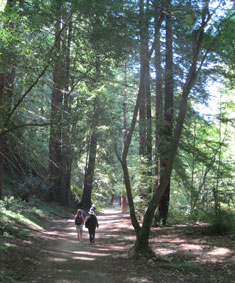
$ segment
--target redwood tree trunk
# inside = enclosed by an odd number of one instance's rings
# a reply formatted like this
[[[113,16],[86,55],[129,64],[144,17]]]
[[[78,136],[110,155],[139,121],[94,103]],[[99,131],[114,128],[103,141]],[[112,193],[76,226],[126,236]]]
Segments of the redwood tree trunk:
[[[94,175],[95,167],[96,156],[97,146],[97,142],[98,134],[96,129],[95,128],[91,135],[90,139],[89,152],[89,156],[88,165],[85,172],[83,188],[83,193],[81,202],[79,203],[79,207],[81,207],[85,209],[85,210],[89,210],[92,204],[91,201],[92,190],[93,184]]]
[[[123,153],[127,136],[127,72],[126,63],[125,61],[124,74],[124,80],[123,103],[123,129],[122,134],[123,132],[122,143],[122,153]],[[121,196],[121,210],[122,212],[126,212],[127,210],[127,202],[126,195],[124,191],[122,191]],[[124,174],[123,176],[122,181],[124,185],[125,183]]]
[[[172,136],[173,107],[173,61],[172,38],[172,29],[171,6],[171,0],[167,0],[166,7],[167,11],[166,18],[166,53],[165,76],[165,101],[164,118],[165,122],[164,125],[164,129],[160,134],[159,138],[164,140],[164,146],[160,146],[160,166],[163,168],[160,168],[160,175],[162,170],[166,165],[166,157],[170,147]],[[155,222],[160,223],[161,221],[164,226],[167,220],[169,204],[170,196],[170,179],[169,183],[162,197],[159,205],[156,211],[155,218]]]
[[[2,48],[2,54],[0,54],[0,131],[7,127],[8,117],[10,113],[11,105],[11,101],[13,93],[13,87],[15,75],[12,58],[10,58],[7,51],[4,55],[4,48]],[[4,164],[4,155],[6,139],[6,135],[0,135],[0,198],[1,200],[3,195],[2,186],[2,180]],[[6,9],[9,13],[11,10],[14,6],[15,2],[7,0]],[[13,25],[10,21],[6,24],[13,29]]]
[[[53,198],[56,202],[60,200],[60,195],[59,191],[60,185],[60,179],[61,157],[61,119],[63,94],[62,89],[63,91],[63,76],[62,71],[64,67],[61,60],[61,34],[58,35],[60,29],[60,25],[61,19],[60,12],[58,12],[56,27],[55,41],[55,50],[56,56],[54,64],[53,77],[52,97],[51,106],[51,122],[50,133],[49,156],[49,179],[52,184],[53,192]]]
[[[68,34],[65,38],[65,46],[67,46],[64,70],[65,70],[65,90],[63,93],[63,100],[62,123],[62,130],[61,155],[60,178],[59,183],[60,181],[59,192],[59,199],[60,203],[64,205],[68,203],[68,198],[70,190],[71,160],[71,128],[70,124],[71,120],[71,114],[69,102],[69,90],[70,68],[70,49],[71,45],[72,27],[72,22],[70,21],[69,25]]]

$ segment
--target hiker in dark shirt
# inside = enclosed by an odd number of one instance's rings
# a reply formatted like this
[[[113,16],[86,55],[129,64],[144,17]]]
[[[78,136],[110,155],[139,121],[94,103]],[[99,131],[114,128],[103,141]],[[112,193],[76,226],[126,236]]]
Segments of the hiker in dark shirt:
[[[88,217],[86,218],[85,227],[88,228],[89,232],[90,240],[91,245],[93,243],[95,243],[95,232],[96,228],[98,228],[99,224],[98,226],[98,221],[96,216],[93,210],[90,210],[89,213]]]

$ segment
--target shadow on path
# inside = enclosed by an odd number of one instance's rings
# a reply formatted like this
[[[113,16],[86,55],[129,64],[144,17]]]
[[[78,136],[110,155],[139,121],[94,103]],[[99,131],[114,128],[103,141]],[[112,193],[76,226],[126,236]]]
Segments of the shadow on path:
[[[91,245],[88,238],[88,231],[84,226],[83,239],[83,243],[78,242],[73,217],[70,219],[54,220],[50,229],[43,234],[47,239],[46,245],[42,247],[41,251],[42,255],[41,261],[38,267],[29,278],[20,282],[38,282],[47,283],[56,282],[60,283],[71,282],[94,283],[92,282],[106,283],[115,282],[114,273],[111,262],[113,258],[119,256],[129,248],[133,242],[131,228],[128,215],[121,213],[120,208],[115,208],[103,210],[98,215],[99,229],[96,230],[96,243]],[[128,239],[126,237],[124,242],[123,230],[126,230],[131,243],[127,244]]]

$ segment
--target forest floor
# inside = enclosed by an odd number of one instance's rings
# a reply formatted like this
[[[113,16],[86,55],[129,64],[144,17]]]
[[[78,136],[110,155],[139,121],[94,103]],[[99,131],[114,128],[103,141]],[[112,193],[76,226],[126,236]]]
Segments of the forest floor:
[[[153,228],[151,236],[151,247],[157,255],[153,258],[128,258],[128,252],[133,245],[135,238],[134,232],[128,214],[122,212],[117,208],[103,210],[98,215],[99,227],[96,231],[96,244],[89,244],[87,228],[84,228],[82,244],[77,240],[73,217],[58,218],[53,220],[47,230],[35,232],[37,236],[17,242],[8,239],[8,247],[7,252],[1,254],[0,264],[11,272],[18,272],[17,282],[26,283],[30,282],[45,283],[65,283],[76,282],[80,283],[141,282],[198,282],[215,282],[228,283],[235,282],[235,262],[234,239],[230,236],[219,236],[208,234],[208,227],[204,225],[189,226],[185,225],[171,225],[160,228]]]

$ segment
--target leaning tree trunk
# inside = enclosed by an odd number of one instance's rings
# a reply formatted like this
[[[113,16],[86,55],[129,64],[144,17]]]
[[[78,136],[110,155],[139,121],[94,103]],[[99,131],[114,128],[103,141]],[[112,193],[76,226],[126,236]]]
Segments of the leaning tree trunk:
[[[138,243],[142,242],[142,247],[148,249],[148,237],[142,240],[140,237],[142,229],[140,226],[135,213],[134,201],[133,200],[131,184],[128,170],[127,159],[130,144],[135,127],[137,120],[141,100],[142,92],[144,87],[145,73],[143,67],[140,76],[139,89],[138,93],[135,107],[133,113],[132,121],[130,127],[128,131],[122,152],[122,157],[119,156],[117,150],[116,151],[117,156],[122,166],[124,177],[125,184],[130,211],[130,216],[132,224],[135,230],[136,236],[138,240]],[[156,37],[149,51],[144,54],[148,57],[145,57],[147,63],[150,59],[154,50],[156,41]],[[163,20],[163,15],[161,12],[159,19],[155,24],[155,29],[159,31]],[[139,3],[143,5],[143,2]],[[143,63],[143,61],[140,62]]]

